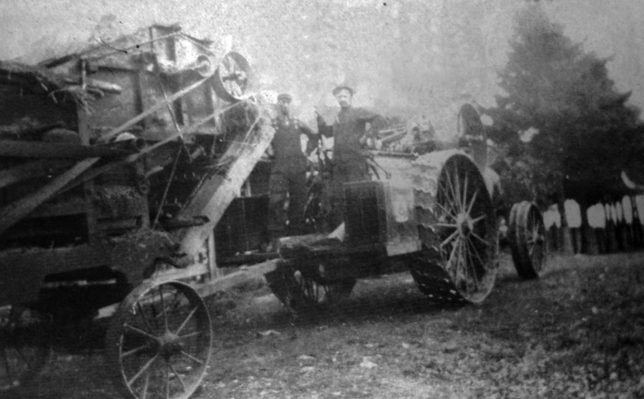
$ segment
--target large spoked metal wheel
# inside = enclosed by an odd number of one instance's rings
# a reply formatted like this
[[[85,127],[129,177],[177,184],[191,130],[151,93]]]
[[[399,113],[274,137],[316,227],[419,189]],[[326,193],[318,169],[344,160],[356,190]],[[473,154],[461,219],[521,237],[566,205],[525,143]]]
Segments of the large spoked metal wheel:
[[[458,292],[467,300],[474,303],[481,303],[492,289],[495,281],[496,271],[496,236],[494,214],[484,180],[476,167],[464,157],[453,157],[445,165],[439,178],[435,209],[437,217],[436,229],[440,242],[439,247],[443,267],[450,277]]]
[[[545,233],[545,228],[541,213],[534,203],[523,201],[512,206],[509,219],[508,238],[511,248],[514,266],[521,278],[528,279],[538,278],[543,268],[546,256]]]
[[[419,227],[419,232],[424,248],[422,259],[409,263],[412,275],[423,293],[441,302],[456,302],[465,300],[474,303],[481,303],[492,290],[495,280],[497,268],[497,247],[496,224],[492,205],[483,177],[474,163],[469,157],[458,151],[443,151],[419,157],[414,164],[418,169],[413,181],[416,201],[416,214]]]
[[[320,276],[305,270],[301,270],[287,262],[282,262],[276,270],[265,275],[268,286],[279,300],[291,311],[295,313],[305,313],[319,308],[326,305],[331,305],[349,296],[356,283],[356,279],[346,279],[338,281],[324,281]]]
[[[110,371],[117,386],[125,397],[145,399],[143,398],[184,399],[190,397],[200,385],[210,358],[212,333],[211,322],[205,303],[195,290],[182,282],[166,282],[146,281],[130,293],[122,302],[110,325],[107,336],[107,354]]]
[[[229,52],[223,58],[219,64],[215,73],[213,86],[216,93],[219,97],[226,101],[232,102],[239,101],[248,90],[250,85],[251,71],[248,61],[240,54],[236,52]]]
[[[8,306],[0,308],[0,396],[3,396],[2,392],[13,392],[18,391],[34,379],[45,365],[49,357],[50,351],[50,345],[47,334],[49,324],[47,319],[37,311],[23,306]]]

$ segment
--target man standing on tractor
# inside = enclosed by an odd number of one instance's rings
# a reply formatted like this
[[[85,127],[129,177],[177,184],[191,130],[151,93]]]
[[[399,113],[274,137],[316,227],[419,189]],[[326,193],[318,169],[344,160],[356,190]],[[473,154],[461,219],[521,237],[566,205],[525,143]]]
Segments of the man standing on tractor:
[[[307,189],[306,180],[307,158],[302,149],[303,135],[309,140],[316,137],[310,128],[291,116],[291,95],[285,93],[278,95],[278,115],[274,120],[275,134],[272,142],[273,158],[271,173],[269,180],[269,219],[268,228],[272,244],[280,237],[287,235],[305,234],[304,217],[304,207],[306,203]],[[288,214],[285,210],[288,197]]]
[[[339,85],[332,92],[340,106],[340,110],[333,125],[329,126],[319,114],[317,118],[319,133],[328,137],[333,135],[334,141],[332,156],[332,171],[330,193],[330,209],[329,220],[330,226],[334,228],[344,221],[344,209],[343,202],[344,194],[343,187],[344,183],[369,179],[367,164],[367,157],[362,148],[367,140],[367,123],[372,123],[381,116],[361,108],[353,108],[352,103],[354,90],[346,85]]]

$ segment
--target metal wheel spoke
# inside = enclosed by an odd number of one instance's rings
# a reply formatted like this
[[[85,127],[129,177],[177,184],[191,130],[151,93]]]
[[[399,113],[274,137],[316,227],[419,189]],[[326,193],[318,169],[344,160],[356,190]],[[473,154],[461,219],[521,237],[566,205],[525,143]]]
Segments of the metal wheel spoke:
[[[484,215],[481,215],[473,219],[472,218],[472,223],[474,224],[484,219],[486,219],[487,215],[483,214]]]
[[[143,345],[136,348],[123,352],[122,351],[121,358],[122,358],[130,356],[140,352],[144,350],[149,348],[149,346],[147,345]]]
[[[464,204],[462,201],[462,193],[460,180],[459,175],[458,167],[456,166],[455,165],[454,175],[455,183],[456,199],[459,210],[459,212],[461,212],[465,209]]]
[[[455,281],[458,280],[459,273],[463,272],[462,271],[461,264],[461,254],[462,238],[459,236],[456,240],[453,249],[451,257],[452,261],[452,268],[454,272],[456,277]]]
[[[455,224],[445,223],[435,223],[434,226],[443,227],[453,228],[457,228],[459,226]]]
[[[474,285],[476,290],[478,290],[479,286],[479,282],[477,273],[476,269],[476,265],[473,258],[472,254],[472,250],[469,244],[469,240],[467,238],[465,241],[465,246],[464,244],[463,249],[467,256],[467,259],[469,259],[469,262],[467,262],[468,267],[467,267],[471,274],[472,274]]]
[[[454,243],[450,251],[450,253],[446,263],[448,267],[451,267],[454,260],[454,259],[459,241],[458,238],[454,240]]]
[[[169,362],[168,364],[165,371],[165,395],[166,399],[170,399],[170,371]]]
[[[129,380],[128,379],[127,383],[130,387],[151,365],[155,362],[159,355],[157,354],[154,356],[144,364],[140,370]]]
[[[197,363],[202,364],[204,364],[204,361],[200,359],[199,359],[192,355],[188,353],[183,350],[181,350],[181,354],[186,357]]]
[[[157,341],[157,337],[137,327],[131,325],[125,322],[124,327],[125,328],[140,335],[148,338],[154,341]]]
[[[456,189],[452,181],[452,176],[450,172],[449,170],[446,174],[447,178],[447,183],[449,190],[451,200],[447,202],[454,204],[460,211],[459,197],[456,191]],[[456,213],[458,214],[458,210]]]
[[[147,396],[147,394],[149,386],[149,377],[150,379],[149,373],[147,373],[145,379],[142,394],[141,399],[145,399]]]
[[[435,205],[439,207],[439,210],[449,217],[450,215],[452,219],[455,219],[457,214],[458,213],[451,212],[454,210],[452,209],[448,209],[441,204],[437,201],[436,200]]]
[[[183,380],[180,375],[176,370],[172,364],[168,363],[168,365],[173,374],[176,376],[180,383],[184,392],[186,392],[186,386]]]
[[[476,201],[479,190],[476,190],[473,195],[472,200],[468,205],[466,212],[469,215],[471,212]]]
[[[468,175],[466,172],[463,186],[463,196],[461,202],[463,209],[466,209],[466,205],[468,204],[467,198],[468,184]]]
[[[474,255],[476,255],[477,258],[481,265],[485,268],[486,268],[487,263],[485,262],[484,261],[474,243],[468,239],[468,243]]]
[[[161,310],[163,317],[165,333],[169,331],[168,325],[167,312],[166,314],[165,302],[163,294],[163,284],[162,284],[158,286],[158,289],[161,302]]]
[[[201,335],[203,333],[199,331],[195,331],[197,332],[194,332],[183,335],[178,336],[178,339],[182,340],[190,338]]]
[[[181,334],[180,333],[185,327],[190,320],[194,315],[199,308],[198,306],[192,310],[184,320],[175,333],[177,335]]]
[[[477,239],[482,243],[487,246],[490,246],[490,243],[486,240],[484,239],[475,232],[473,231],[472,230],[471,235]]]
[[[458,230],[456,230],[450,234],[440,245],[441,248],[448,244],[448,243],[452,241],[457,237],[459,233]]]
[[[150,325],[148,320],[142,307],[140,302],[136,302],[138,303],[136,305],[139,312],[139,314],[143,320],[144,323],[146,328],[150,331],[154,330],[153,329]]]

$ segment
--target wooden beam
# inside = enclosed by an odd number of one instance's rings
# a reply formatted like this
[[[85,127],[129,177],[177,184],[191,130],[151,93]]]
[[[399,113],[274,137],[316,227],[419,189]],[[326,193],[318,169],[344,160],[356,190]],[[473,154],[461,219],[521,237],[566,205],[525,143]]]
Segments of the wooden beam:
[[[82,159],[96,157],[123,157],[133,153],[120,149],[115,149],[98,146],[87,146],[79,144],[53,143],[30,141],[6,140],[0,140],[0,156],[8,157],[33,158],[57,158]]]
[[[274,129],[263,120],[258,129],[254,129],[263,117],[259,117],[250,127],[246,136],[250,140],[233,142],[219,159],[219,163],[226,166],[222,170],[209,176],[201,182],[186,205],[178,214],[178,218],[206,217],[209,221],[200,226],[177,230],[171,233],[181,242],[182,251],[190,256],[196,255],[232,201],[238,194],[242,185],[268,147],[274,135]]]
[[[254,265],[245,267],[241,270],[224,276],[223,277],[214,279],[210,282],[195,286],[195,288],[202,297],[207,297],[217,292],[225,291],[244,284],[255,279],[263,279],[265,274],[275,270],[280,260],[278,259],[274,259]]]
[[[46,175],[48,173],[52,170],[70,165],[70,161],[54,160],[37,160],[23,163],[7,169],[0,170],[0,188],[6,187],[18,182]]]
[[[100,158],[96,157],[94,158],[89,158],[79,162],[71,168],[55,178],[35,192],[20,199],[0,209],[0,234],[18,222],[55,194],[68,183],[88,169],[97,162]]]

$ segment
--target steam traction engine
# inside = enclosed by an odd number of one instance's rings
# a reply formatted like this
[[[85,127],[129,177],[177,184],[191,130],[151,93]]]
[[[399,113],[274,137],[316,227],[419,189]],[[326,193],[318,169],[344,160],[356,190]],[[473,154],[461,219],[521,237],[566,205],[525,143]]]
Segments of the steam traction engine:
[[[537,278],[545,259],[544,230],[541,214],[535,204],[525,201],[513,205],[508,215],[509,223],[507,231],[499,231],[499,177],[487,167],[487,144],[479,115],[471,105],[465,104],[459,114],[460,143],[420,143],[417,147],[425,150],[408,152],[372,151],[367,153],[372,165],[371,180],[345,184],[345,222],[331,234],[315,234],[281,239],[280,258],[277,269],[266,275],[270,287],[286,306],[294,311],[305,311],[324,303],[329,303],[349,295],[358,278],[381,274],[408,268],[421,291],[433,300],[481,303],[492,290],[498,266],[499,240],[502,235],[509,242],[517,271],[522,278]]]
[[[214,51],[210,42],[192,38],[176,27],[153,26],[112,42],[31,67],[0,62],[0,84],[3,113],[0,117],[0,393],[23,389],[46,362],[52,343],[73,347],[90,339],[94,326],[106,322],[105,349],[110,375],[125,398],[189,398],[199,385],[209,363],[212,334],[209,316],[202,297],[234,284],[244,271],[220,277],[217,268],[256,263],[247,269],[265,276],[274,293],[291,309],[299,311],[349,295],[357,279],[407,266],[423,292],[435,298],[481,302],[493,287],[497,265],[497,225],[482,163],[477,161],[477,150],[484,141],[474,133],[468,150],[430,145],[431,153],[372,152],[378,171],[371,180],[345,186],[346,221],[332,233],[282,238],[279,253],[263,253],[260,245],[265,239],[267,164],[261,160],[273,137],[269,108],[260,97],[250,95],[250,64],[239,53]],[[542,224],[537,209],[526,201],[511,208],[509,236],[518,270],[523,277],[536,277],[543,261]]]

